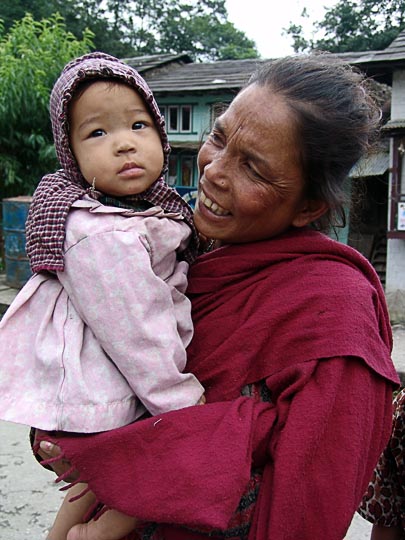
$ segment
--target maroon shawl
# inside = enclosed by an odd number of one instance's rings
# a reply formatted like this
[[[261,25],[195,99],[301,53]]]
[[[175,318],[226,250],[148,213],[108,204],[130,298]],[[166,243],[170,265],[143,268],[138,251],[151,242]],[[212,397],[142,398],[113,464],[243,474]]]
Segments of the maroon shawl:
[[[318,233],[306,230],[286,234],[275,239],[250,244],[226,246],[199,258],[191,270],[189,292],[193,305],[195,336],[189,350],[188,369],[196,374],[206,389],[207,405],[170,412],[111,432],[85,437],[68,437],[59,441],[64,453],[77,468],[90,487],[105,504],[144,520],[201,528],[226,528],[249,479],[252,465],[270,467],[263,480],[257,505],[254,538],[267,538],[271,496],[271,462],[269,456],[274,454],[280,432],[280,418],[284,415],[288,424],[292,396],[302,394],[313,379],[314,363],[330,366],[326,380],[328,385],[334,386],[333,370],[343,373],[345,392],[353,364],[356,385],[364,379],[364,389],[390,402],[389,394],[398,381],[390,356],[392,337],[383,291],[377,275],[367,261],[357,252]],[[248,383],[264,379],[270,388],[272,403],[258,403],[248,397],[240,397],[241,388]],[[389,410],[380,411],[370,429],[375,431],[375,460],[389,433]],[[329,403],[316,403],[320,399],[317,388],[304,406],[324,408]],[[165,538],[183,539],[182,530],[168,527]],[[305,446],[306,436],[303,432],[300,440]],[[286,402],[281,399],[287,392],[290,396]],[[315,507],[307,510],[316,515]],[[340,441],[332,447],[339,450]]]

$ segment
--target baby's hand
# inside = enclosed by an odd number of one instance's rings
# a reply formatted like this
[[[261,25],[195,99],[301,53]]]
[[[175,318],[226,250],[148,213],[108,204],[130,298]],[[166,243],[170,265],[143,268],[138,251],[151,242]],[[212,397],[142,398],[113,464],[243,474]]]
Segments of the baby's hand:
[[[206,399],[204,393],[200,398],[196,405],[202,405],[206,403]]]
[[[107,510],[101,517],[86,524],[75,525],[69,532],[66,540],[121,540],[136,528],[137,520],[131,517],[114,510]]]

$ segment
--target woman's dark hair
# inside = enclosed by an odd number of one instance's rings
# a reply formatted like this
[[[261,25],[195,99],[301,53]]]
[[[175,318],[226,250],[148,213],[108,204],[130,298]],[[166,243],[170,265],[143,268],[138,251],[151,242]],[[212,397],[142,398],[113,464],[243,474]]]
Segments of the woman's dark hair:
[[[281,58],[267,62],[252,75],[248,85],[255,84],[268,87],[269,91],[283,96],[296,117],[297,129],[297,136],[308,197],[326,202],[329,209],[314,225],[319,230],[328,231],[331,227],[344,225],[344,213],[343,206],[346,201],[344,183],[352,167],[367,152],[377,136],[380,118],[380,111],[367,90],[367,82],[364,75],[350,66],[327,54],[316,53]]]

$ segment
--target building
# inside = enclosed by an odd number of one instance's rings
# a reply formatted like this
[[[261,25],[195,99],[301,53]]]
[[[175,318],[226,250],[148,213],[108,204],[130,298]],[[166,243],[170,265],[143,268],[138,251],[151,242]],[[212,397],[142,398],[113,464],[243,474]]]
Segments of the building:
[[[392,92],[389,116],[382,129],[387,141],[389,149],[389,160],[387,193],[386,232],[386,265],[385,290],[392,322],[405,322],[405,156],[405,29],[398,36],[387,48],[381,51],[371,51],[353,54],[347,53],[341,56],[364,71],[375,80],[390,85]]]

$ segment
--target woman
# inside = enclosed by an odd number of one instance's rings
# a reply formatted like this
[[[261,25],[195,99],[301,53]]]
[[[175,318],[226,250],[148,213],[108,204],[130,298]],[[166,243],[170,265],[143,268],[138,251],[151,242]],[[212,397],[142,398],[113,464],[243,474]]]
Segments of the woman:
[[[378,127],[378,114],[365,89],[360,75],[326,56],[298,56],[265,63],[216,123],[198,158],[200,175],[195,223],[202,235],[222,242],[222,247],[201,256],[190,271],[189,295],[192,301],[195,335],[188,351],[188,367],[205,386],[207,404],[153,417],[108,434],[59,440],[63,459],[69,459],[103,504],[137,518],[139,539],[190,540],[209,538],[288,540],[342,540],[364,492],[376,462],[389,437],[392,392],[399,382],[390,357],[392,338],[382,287],[374,270],[361,255],[313,229],[325,230],[336,221],[344,202],[343,183],[350,170],[367,149]],[[86,539],[101,539],[102,518],[88,526]],[[57,455],[57,449],[43,442],[47,455]]]

